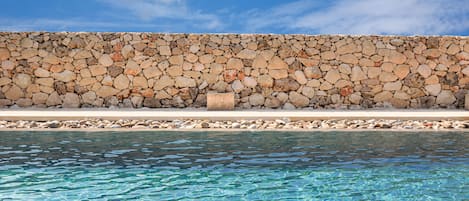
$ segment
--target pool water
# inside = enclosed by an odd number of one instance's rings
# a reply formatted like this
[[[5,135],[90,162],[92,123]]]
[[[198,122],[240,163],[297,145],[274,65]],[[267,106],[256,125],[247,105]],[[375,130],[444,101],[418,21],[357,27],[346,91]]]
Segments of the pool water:
[[[285,132],[174,132],[0,132],[0,200],[469,200],[469,133],[453,132]]]

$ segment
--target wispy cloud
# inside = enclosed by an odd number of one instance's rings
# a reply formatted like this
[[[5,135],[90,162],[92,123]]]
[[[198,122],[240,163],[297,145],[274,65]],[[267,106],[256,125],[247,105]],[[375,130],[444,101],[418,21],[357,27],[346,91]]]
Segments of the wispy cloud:
[[[189,21],[194,24],[205,28],[209,30],[220,28],[222,24],[219,19],[219,17],[213,14],[206,13],[200,10],[196,10],[188,6],[186,0],[100,0],[114,7],[130,11],[132,15],[144,21],[149,22],[153,20],[164,19],[182,20]]]
[[[408,0],[404,1],[386,0],[339,0],[325,7],[319,9],[312,4],[311,1],[302,0],[275,7],[267,11],[258,11],[249,13],[246,24],[250,25],[247,29],[255,28],[258,29],[268,28],[272,26],[282,27],[290,32],[309,32],[325,34],[405,34],[409,35],[416,34],[447,34],[462,31],[469,29],[469,0],[450,1],[440,0]],[[262,16],[262,19],[271,19],[269,20],[261,20],[255,16]],[[280,9],[287,12],[278,12]],[[296,13],[294,9],[298,9]]]

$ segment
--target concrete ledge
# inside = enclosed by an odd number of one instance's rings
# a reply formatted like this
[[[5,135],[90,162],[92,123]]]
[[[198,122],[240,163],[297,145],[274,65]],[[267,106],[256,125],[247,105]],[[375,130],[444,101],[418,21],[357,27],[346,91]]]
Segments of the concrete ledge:
[[[55,120],[105,119],[106,120],[132,119],[139,120],[165,120],[169,121],[177,119],[212,120],[255,120],[259,119],[268,120],[287,118],[294,121],[299,120],[317,120],[340,119],[354,120],[379,119],[414,120],[469,120],[469,112],[462,110],[361,110],[351,111],[329,110],[276,110],[220,111],[207,111],[203,109],[163,109],[159,110],[141,109],[77,109],[73,110],[65,109],[5,109],[0,111],[0,120],[34,120],[38,121]]]

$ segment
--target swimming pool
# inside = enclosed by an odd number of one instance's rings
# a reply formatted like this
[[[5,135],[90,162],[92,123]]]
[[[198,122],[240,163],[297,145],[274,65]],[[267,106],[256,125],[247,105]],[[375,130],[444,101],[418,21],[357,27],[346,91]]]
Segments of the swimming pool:
[[[458,200],[469,199],[469,133],[452,132],[260,132],[68,132],[0,132],[0,200]]]

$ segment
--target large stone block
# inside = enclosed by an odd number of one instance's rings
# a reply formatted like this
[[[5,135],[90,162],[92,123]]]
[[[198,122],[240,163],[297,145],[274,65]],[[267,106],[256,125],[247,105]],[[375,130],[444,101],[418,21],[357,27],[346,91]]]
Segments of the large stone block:
[[[234,96],[234,94],[232,93],[208,93],[207,96],[207,109],[210,110],[233,110],[235,105]]]

